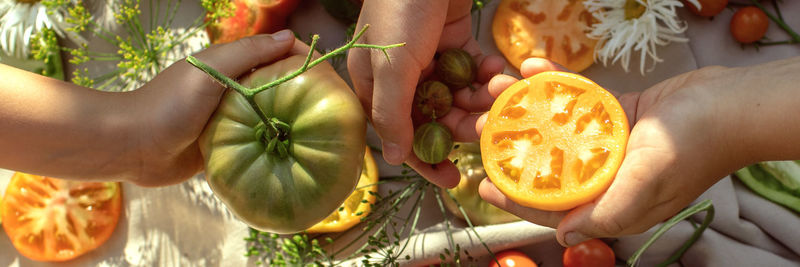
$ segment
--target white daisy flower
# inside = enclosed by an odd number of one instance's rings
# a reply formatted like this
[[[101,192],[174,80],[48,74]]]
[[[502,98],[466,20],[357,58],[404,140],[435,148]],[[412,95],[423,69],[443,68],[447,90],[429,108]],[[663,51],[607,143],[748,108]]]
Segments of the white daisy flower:
[[[639,63],[640,71],[644,76],[647,57],[653,61],[650,71],[654,68],[655,64],[663,60],[657,56],[656,50],[657,46],[663,46],[673,41],[678,42],[689,41],[681,35],[687,28],[686,24],[677,17],[676,8],[684,5],[678,0],[584,0],[584,5],[597,21],[590,28],[589,36],[600,40],[595,50],[595,56],[605,65],[611,58],[611,65],[619,61],[627,73],[632,51],[640,52],[640,58]],[[698,0],[687,0],[693,4],[699,6]]]
[[[66,16],[68,16],[66,8],[60,7],[54,10],[50,10],[38,0],[0,0],[0,50],[9,55],[24,59],[29,53],[29,45],[33,36],[45,28],[51,28],[62,38],[67,38],[77,43],[82,43],[86,40],[74,32],[65,30],[73,25],[65,21]]]

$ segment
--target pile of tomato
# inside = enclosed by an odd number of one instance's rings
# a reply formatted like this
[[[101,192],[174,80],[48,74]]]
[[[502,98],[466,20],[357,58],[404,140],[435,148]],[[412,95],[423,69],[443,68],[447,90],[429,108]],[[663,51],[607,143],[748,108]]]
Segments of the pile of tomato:
[[[611,267],[615,266],[616,260],[614,252],[604,241],[597,239],[591,239],[577,245],[565,249],[562,255],[562,264],[566,267]],[[510,249],[494,254],[494,258],[489,261],[489,267],[536,267],[539,265],[536,262],[521,251],[514,249]]]
[[[730,31],[733,38],[737,41],[744,44],[753,43],[762,39],[766,33],[769,25],[769,19],[763,10],[755,6],[746,6],[737,9],[730,21]],[[706,17],[714,17],[723,11],[729,4],[729,0],[697,0],[700,4],[701,8],[699,9],[694,5],[684,0],[684,3],[691,12],[699,16]]]

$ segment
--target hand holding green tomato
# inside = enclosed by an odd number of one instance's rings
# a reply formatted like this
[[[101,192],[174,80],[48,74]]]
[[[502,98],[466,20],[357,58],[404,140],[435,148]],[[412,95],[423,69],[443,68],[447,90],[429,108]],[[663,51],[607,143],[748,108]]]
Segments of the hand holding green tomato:
[[[201,151],[205,159],[207,179],[213,191],[239,218],[258,230],[279,233],[292,233],[305,230],[323,219],[340,206],[353,190],[360,175],[365,151],[366,118],[353,92],[325,60],[354,47],[384,50],[404,45],[400,44],[383,46],[355,44],[366,30],[366,25],[349,43],[316,59],[307,51],[305,56],[294,55],[261,68],[246,76],[240,84],[193,57],[186,60],[233,90],[228,91],[200,137]],[[314,36],[310,48],[304,50],[313,52],[319,36]]]
[[[1,65],[0,72],[5,77],[15,77],[13,83],[3,83],[1,91],[0,118],[0,164],[3,168],[67,179],[128,181],[143,186],[162,186],[182,182],[203,170],[203,160],[198,139],[220,101],[224,88],[184,61],[178,61],[157,75],[154,79],[135,91],[123,93],[111,93],[98,91]],[[213,46],[195,55],[199,58],[228,76],[237,77],[260,65],[267,64],[291,52],[295,43],[293,35],[289,30],[270,35],[259,35],[226,44]]]

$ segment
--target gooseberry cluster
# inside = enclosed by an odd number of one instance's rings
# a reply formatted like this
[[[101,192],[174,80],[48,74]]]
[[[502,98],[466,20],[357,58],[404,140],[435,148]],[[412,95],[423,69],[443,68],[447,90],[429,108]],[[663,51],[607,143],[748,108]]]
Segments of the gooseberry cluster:
[[[477,66],[471,55],[462,49],[454,48],[445,51],[438,55],[435,65],[435,70],[432,79],[422,82],[416,90],[413,107],[425,117],[429,117],[431,121],[424,124],[417,128],[414,135],[413,151],[419,159],[426,163],[436,164],[448,158],[453,145],[453,136],[449,129],[441,123],[436,122],[436,118],[441,118],[450,111],[453,101],[453,91],[468,87],[472,88],[472,84],[476,79]]]

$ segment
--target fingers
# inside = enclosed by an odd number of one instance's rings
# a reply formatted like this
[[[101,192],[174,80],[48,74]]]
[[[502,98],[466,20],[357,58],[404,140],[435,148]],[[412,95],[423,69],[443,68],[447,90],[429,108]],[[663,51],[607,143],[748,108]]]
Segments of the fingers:
[[[453,105],[471,112],[484,112],[488,110],[494,101],[495,97],[489,93],[488,85],[492,78],[502,72],[504,67],[504,62],[502,58],[498,56],[486,56],[479,66],[477,73],[477,79],[475,85],[476,89],[474,90],[468,87],[456,90],[453,95]]]
[[[631,93],[626,93],[620,96],[619,96],[618,100],[626,115],[629,123],[629,125],[634,125],[636,122],[638,106],[639,98],[641,96],[641,92],[629,92]]]
[[[679,203],[692,197],[684,197],[691,195],[693,190],[680,187],[682,178],[675,178],[669,170],[675,165],[674,155],[660,149],[652,147],[646,149],[637,149],[629,152],[619,169],[613,183],[605,193],[592,202],[573,209],[558,226],[557,239],[563,246],[571,246],[591,238],[602,237],[613,237],[643,232],[663,219],[668,217],[688,203]],[[652,133],[642,138],[658,138],[657,133]]]
[[[509,199],[492,183],[490,179],[486,178],[481,183],[479,187],[479,193],[482,198],[489,203],[513,214],[525,220],[541,225],[555,228],[567,213],[565,212],[555,212],[538,210],[522,206]]]
[[[435,165],[423,162],[414,155],[413,154],[407,159],[406,163],[411,167],[419,174],[427,179],[427,180],[436,185],[443,188],[452,188],[458,185],[460,178],[460,173],[454,163],[449,160],[445,160]]]
[[[383,142],[382,146],[384,159],[389,163],[396,165],[400,164],[409,156],[413,140],[413,126],[411,118],[411,107],[416,85],[421,70],[418,66],[409,55],[394,57],[390,63],[380,52],[372,55],[372,63],[376,70],[374,73],[371,110],[373,127],[381,138]]]
[[[527,78],[544,71],[562,71],[571,72],[571,71],[556,63],[546,59],[542,58],[528,58],[521,64],[520,68],[520,72],[523,77]]]
[[[229,43],[215,45],[196,54],[195,57],[227,76],[235,79],[254,68],[277,60],[287,55],[293,46],[295,40],[291,31],[286,30],[271,34],[259,35],[245,38]],[[163,88],[173,88],[177,86],[197,89],[191,90],[178,90],[174,92],[188,94],[179,99],[196,99],[193,97],[202,97],[213,102],[218,102],[219,98],[224,92],[223,87],[202,71],[193,66],[184,60],[180,60],[164,70],[150,84]],[[206,103],[203,101],[194,101],[200,103]]]
[[[226,75],[230,77],[236,77],[260,65],[269,63],[283,56],[292,49],[295,39],[291,31],[287,30],[283,30],[273,34],[259,35],[240,39],[234,42],[217,45],[211,47],[195,55],[195,57]]]
[[[511,76],[502,74],[496,76],[489,81],[487,89],[489,93],[493,98],[497,98],[500,94],[510,86],[515,83],[519,80]]]
[[[475,131],[475,126],[481,114],[471,113],[465,111],[457,108],[453,108],[443,117],[438,119],[437,121],[443,124],[447,127],[452,130],[453,138],[455,142],[474,142],[478,140],[479,136]]]

